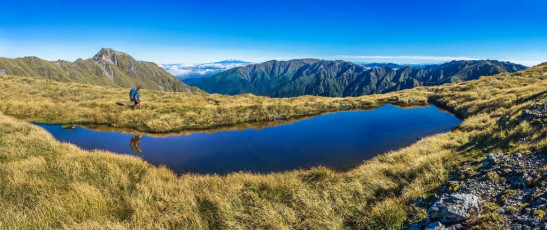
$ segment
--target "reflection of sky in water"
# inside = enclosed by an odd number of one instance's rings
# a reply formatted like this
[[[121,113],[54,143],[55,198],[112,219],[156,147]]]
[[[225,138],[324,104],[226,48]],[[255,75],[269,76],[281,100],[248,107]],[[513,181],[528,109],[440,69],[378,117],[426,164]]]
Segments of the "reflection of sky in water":
[[[425,136],[447,131],[461,122],[457,118],[432,106],[420,108],[402,109],[391,105],[387,105],[370,111],[352,111],[332,113],[284,125],[269,127],[258,130],[253,129],[222,131],[211,133],[199,133],[161,137],[143,135],[137,143],[135,135],[115,132],[100,132],[80,127],[74,130],[62,129],[60,125],[38,125],[49,131],[58,140],[75,144],[84,149],[104,149],[114,152],[136,155],[155,165],[165,165],[177,172],[212,173],[223,174],[236,171],[266,172],[287,170],[322,165],[340,170],[346,170],[356,166],[378,154],[406,146]],[[138,152],[139,147],[142,153]]]

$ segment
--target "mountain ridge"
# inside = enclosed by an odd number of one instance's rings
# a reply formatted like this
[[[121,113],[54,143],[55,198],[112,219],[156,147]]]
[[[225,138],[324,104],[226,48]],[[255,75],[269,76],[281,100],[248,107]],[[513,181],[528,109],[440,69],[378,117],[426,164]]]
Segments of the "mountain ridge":
[[[426,66],[432,65],[436,65],[434,64],[401,64],[386,62],[359,62],[355,63],[358,64],[368,68],[373,68],[384,67],[390,67],[395,69],[404,68],[404,67],[409,66],[415,68],[422,68]]]
[[[250,93],[258,95],[276,97],[288,97],[310,95],[338,97],[343,96],[357,96],[378,93],[383,93],[421,86],[429,86],[461,81],[476,79],[481,76],[492,75],[504,72],[513,72],[526,69],[526,67],[521,65],[493,60],[477,60],[453,61],[437,65],[430,65],[419,68],[407,67],[396,69],[384,66],[375,68],[369,68],[355,63],[339,60],[332,61],[308,58],[285,61],[272,60],[263,63],[255,64],[234,68],[206,78],[198,79],[190,79],[184,82],[190,85],[196,86],[210,93],[216,93],[233,95],[237,94]]]
[[[145,89],[174,92],[197,92],[202,90],[184,84],[167,72],[153,62],[137,61],[127,53],[121,52],[108,48],[102,48],[99,52],[92,57],[87,59],[78,59],[73,62],[63,60],[51,61],[44,60],[34,56],[30,56],[12,59],[6,58],[0,58],[0,74],[6,74],[20,76],[34,77],[44,79],[48,79],[65,82],[72,82],[105,86],[114,87],[135,87],[139,85]]]

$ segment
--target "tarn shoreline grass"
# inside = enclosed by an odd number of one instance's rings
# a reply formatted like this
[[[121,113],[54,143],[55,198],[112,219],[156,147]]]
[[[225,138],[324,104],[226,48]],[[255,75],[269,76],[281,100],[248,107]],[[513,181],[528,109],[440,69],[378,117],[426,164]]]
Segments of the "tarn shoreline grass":
[[[0,218],[0,229],[33,229],[56,228],[79,229],[376,229],[397,229],[425,217],[425,210],[412,205],[418,196],[427,198],[448,179],[448,175],[461,167],[463,162],[482,160],[488,152],[498,151],[508,153],[547,152],[546,127],[539,129],[519,120],[521,112],[534,103],[547,100],[547,64],[514,74],[504,74],[456,84],[354,98],[329,98],[307,97],[291,99],[272,99],[245,95],[232,97],[216,95],[193,95],[146,92],[150,107],[139,112],[120,110],[111,100],[127,95],[125,91],[82,85],[38,81],[34,79],[1,76],[4,91],[0,92],[0,111],[7,115],[0,115]],[[348,109],[342,103],[372,107],[393,101],[408,105],[430,101],[465,118],[457,128],[449,132],[424,138],[410,146],[378,156],[365,162],[349,172],[339,173],[323,167],[269,174],[235,173],[224,176],[185,174],[178,176],[164,167],[155,167],[135,157],[113,154],[102,151],[84,151],[72,145],[57,142],[44,130],[12,116],[31,121],[46,121],[64,123],[88,121],[144,130],[164,131],[193,127],[207,127],[206,122],[227,125],[280,114],[287,117],[306,112],[313,113],[325,108]],[[135,117],[132,123],[116,123],[128,117]],[[520,137],[529,137],[533,142],[519,142]],[[170,113],[185,112],[178,117]],[[214,116],[218,111],[225,111],[219,116]],[[88,100],[86,95],[97,99]]]
[[[198,130],[234,126],[251,123],[265,123],[316,115],[328,112],[356,109],[370,109],[387,104],[392,104],[400,106],[425,106],[430,92],[419,90],[410,90],[397,93],[375,95],[352,98],[331,98],[307,96],[295,98],[272,98],[249,95],[227,96],[215,94],[187,93],[175,93],[151,91],[145,91],[141,94],[144,105],[142,110],[135,111],[129,108],[129,89],[111,88],[71,83],[64,83],[23,77],[9,76],[0,76],[0,86],[4,89],[0,94],[0,98],[3,102],[0,106],[0,111],[5,114],[36,123],[58,124],[67,123],[92,124],[134,129],[140,131],[153,133],[174,132],[189,130]]]

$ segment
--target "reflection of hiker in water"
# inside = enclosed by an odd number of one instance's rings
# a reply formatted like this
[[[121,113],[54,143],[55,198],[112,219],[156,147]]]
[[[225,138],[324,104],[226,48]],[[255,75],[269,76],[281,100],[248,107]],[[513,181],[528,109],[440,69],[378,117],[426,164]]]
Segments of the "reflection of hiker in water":
[[[138,134],[133,137],[132,137],[130,141],[130,145],[131,151],[135,152],[142,153],[142,150],[140,148],[140,143],[142,135],[143,134]]]

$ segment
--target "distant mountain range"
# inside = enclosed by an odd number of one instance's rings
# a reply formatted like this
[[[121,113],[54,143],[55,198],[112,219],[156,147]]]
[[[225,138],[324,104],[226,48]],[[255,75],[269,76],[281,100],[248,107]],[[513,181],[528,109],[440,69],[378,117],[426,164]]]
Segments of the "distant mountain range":
[[[65,82],[72,82],[115,87],[135,87],[139,85],[146,89],[165,91],[185,92],[202,91],[194,87],[191,87],[183,83],[154,63],[136,60],[129,55],[125,53],[106,48],[102,48],[96,55],[89,59],[78,59],[73,62],[60,60],[56,61],[48,61],[35,57],[28,57],[11,59],[7,58],[0,58],[0,74],[6,74],[18,76],[24,76],[55,80]]]
[[[174,76],[181,80],[185,79],[198,78],[210,76],[232,68],[238,67],[250,64],[252,63],[248,62],[237,60],[224,60],[224,61],[208,63],[194,64],[167,64],[159,65]]]
[[[376,68],[371,68],[358,64],[339,60],[335,61],[312,59],[297,59],[288,61],[271,61],[234,68],[205,78],[189,79],[183,81],[190,85],[196,86],[210,93],[216,93],[233,95],[238,94],[249,93],[274,97],[291,97],[305,95],[313,95],[337,97],[342,96],[358,96],[367,94],[382,93],[412,88],[419,86],[429,86],[461,81],[476,79],[482,76],[494,75],[503,72],[514,72],[526,69],[526,67],[521,65],[493,60],[452,61],[443,64],[423,66],[419,68],[395,66],[391,67],[384,66]]]
[[[405,67],[409,66],[415,68],[424,68],[428,66],[435,65],[433,64],[405,64],[387,63],[369,63],[363,62],[361,63],[357,63],[367,68],[371,68],[388,67],[395,69],[405,68]]]

